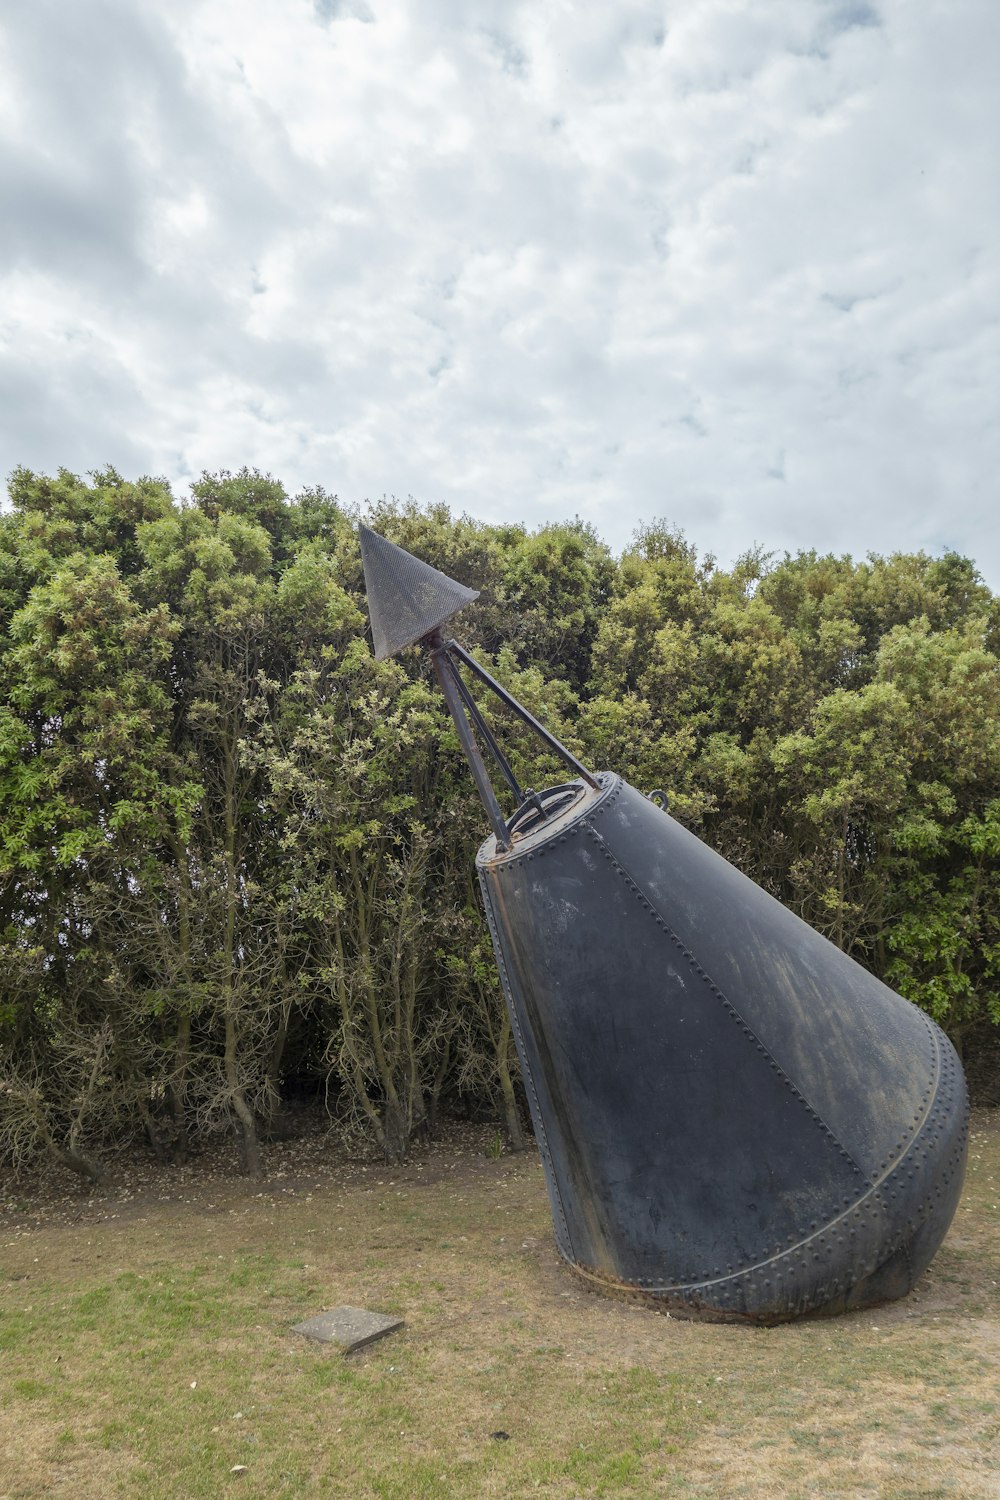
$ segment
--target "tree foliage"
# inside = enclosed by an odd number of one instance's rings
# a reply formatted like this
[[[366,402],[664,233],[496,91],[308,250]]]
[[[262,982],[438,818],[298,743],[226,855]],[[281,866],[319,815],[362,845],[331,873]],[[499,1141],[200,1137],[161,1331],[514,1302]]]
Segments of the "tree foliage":
[[[159,480],[126,481],[112,469],[89,476],[14,474],[0,542],[0,1158],[21,1166],[42,1157],[96,1178],[109,1142],[144,1134],[157,1153],[180,1158],[206,1131],[232,1129],[253,1173],[295,1087],[321,1091],[335,1129],[363,1134],[394,1159],[457,1097],[496,1111],[514,1145],[524,1139],[516,1060],[472,872],[484,821],[450,721],[420,651],[378,664],[370,654],[354,513],[318,488],[291,499],[272,478],[248,471],[203,476],[182,505]],[[462,618],[462,637],[534,713],[589,762],[670,792],[673,813],[840,946],[930,1012],[968,1050],[1000,1022],[1000,610],[966,558],[747,555],[723,571],[666,522],[645,525],[619,559],[581,522],[534,531],[452,518],[445,509],[381,502],[367,518],[392,539],[481,593]],[[500,712],[496,726],[523,784],[541,786],[562,776],[552,756]]]

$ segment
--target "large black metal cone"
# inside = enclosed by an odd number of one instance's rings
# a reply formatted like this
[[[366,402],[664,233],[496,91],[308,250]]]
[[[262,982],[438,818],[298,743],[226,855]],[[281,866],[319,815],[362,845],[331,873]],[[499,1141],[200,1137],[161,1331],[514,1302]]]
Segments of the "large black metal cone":
[[[639,1293],[687,1314],[774,1322],[807,1313],[842,1311],[906,1293],[926,1266],[947,1230],[961,1190],[966,1146],[967,1102],[961,1067],[947,1038],[923,1013],[882,984],[621,779],[604,775],[598,792],[583,787],[575,806],[499,855],[493,838],[480,850],[478,869],[548,1183],[557,1242],[566,1261],[604,1288]]]
[[[365,526],[360,525],[360,539],[375,657],[382,660],[425,636],[478,596],[478,591],[467,588],[389,541]]]

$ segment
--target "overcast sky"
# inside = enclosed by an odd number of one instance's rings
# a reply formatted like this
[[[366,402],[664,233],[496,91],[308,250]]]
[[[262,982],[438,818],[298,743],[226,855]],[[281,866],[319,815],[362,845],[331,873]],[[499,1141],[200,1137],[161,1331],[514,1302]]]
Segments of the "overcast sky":
[[[579,514],[619,549],[640,520],[664,516],[725,563],[756,541],[776,550],[963,550],[1000,589],[1000,169],[1000,5],[997,0],[591,0],[170,0],[11,0],[0,13],[0,466],[85,471],[110,462],[127,475],[164,474],[180,495],[203,469],[260,466],[294,489],[319,483],[351,502],[388,493],[529,525]]]

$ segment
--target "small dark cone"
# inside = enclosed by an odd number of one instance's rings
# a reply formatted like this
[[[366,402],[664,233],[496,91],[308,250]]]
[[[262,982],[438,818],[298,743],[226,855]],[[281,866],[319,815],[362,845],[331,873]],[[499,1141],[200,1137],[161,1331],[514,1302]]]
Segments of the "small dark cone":
[[[360,539],[375,657],[381,660],[416,642],[443,623],[464,606],[479,597],[478,591],[465,587],[361,524]]]

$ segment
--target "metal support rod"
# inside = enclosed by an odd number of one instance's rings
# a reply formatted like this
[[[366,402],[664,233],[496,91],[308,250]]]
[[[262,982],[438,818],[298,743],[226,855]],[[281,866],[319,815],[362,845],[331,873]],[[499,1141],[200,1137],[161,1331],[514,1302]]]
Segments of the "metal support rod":
[[[463,750],[468,760],[480,795],[495,835],[498,849],[505,851],[511,847],[509,832],[471,728],[462,697],[458,691],[446,647],[439,636],[436,641],[432,639],[432,659],[437,678],[456,726]]]
[[[494,691],[504,704],[519,716],[594,789],[601,789],[592,773],[585,768],[582,763],[465,650],[456,640],[450,639],[443,648],[453,656],[457,656],[476,676]]]
[[[457,685],[474,726],[482,737],[498,765],[504,778],[515,798],[518,807],[525,801],[525,794],[519,784],[507,758],[501,749],[461,676],[457,664],[448,653],[445,659]]]

